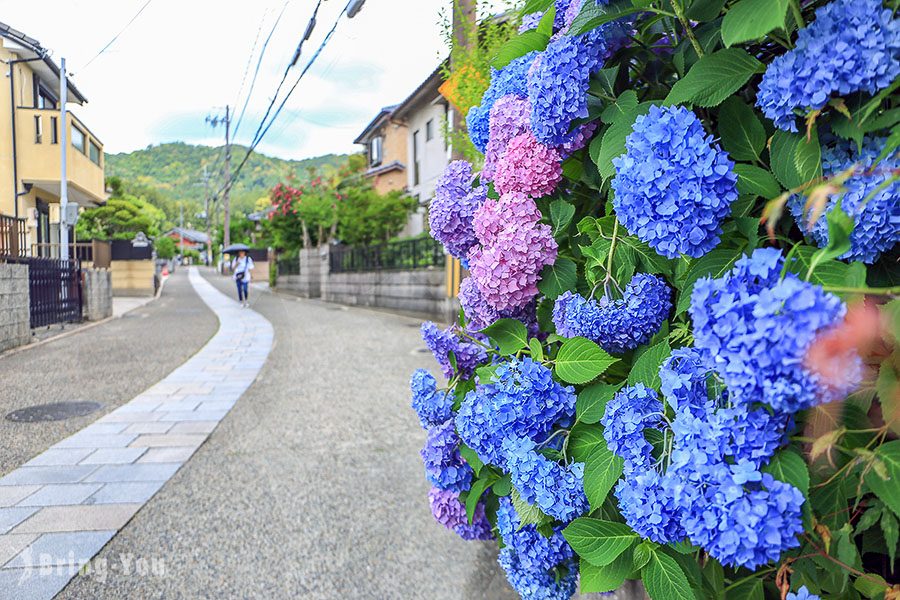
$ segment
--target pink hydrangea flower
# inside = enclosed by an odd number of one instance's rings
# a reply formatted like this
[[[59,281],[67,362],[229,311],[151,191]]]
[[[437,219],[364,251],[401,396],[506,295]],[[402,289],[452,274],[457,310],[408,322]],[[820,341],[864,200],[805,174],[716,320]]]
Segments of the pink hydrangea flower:
[[[508,144],[514,137],[530,131],[532,106],[528,99],[512,95],[508,95],[498,99],[490,111],[489,130],[489,140],[485,152],[484,166],[480,177],[483,182],[493,181],[497,161],[505,154]]]
[[[500,195],[512,192],[520,192],[533,197],[543,197],[553,192],[562,178],[562,161],[559,151],[540,143],[529,130],[511,139],[505,152],[497,162],[494,175],[495,188]]]
[[[476,210],[472,220],[476,237],[481,244],[487,246],[494,245],[502,231],[513,226],[529,226],[540,221],[541,214],[535,203],[525,194],[513,192],[504,195],[498,200],[489,199]]]

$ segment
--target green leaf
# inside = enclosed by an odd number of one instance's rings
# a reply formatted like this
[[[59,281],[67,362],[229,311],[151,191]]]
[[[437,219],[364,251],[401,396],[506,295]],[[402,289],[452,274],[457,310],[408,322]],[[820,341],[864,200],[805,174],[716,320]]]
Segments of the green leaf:
[[[718,129],[723,146],[734,160],[759,161],[765,148],[766,136],[764,128],[753,109],[736,96],[731,96],[720,105],[718,116]]]
[[[495,474],[491,473],[487,478],[477,480],[473,483],[466,499],[466,508],[467,520],[470,525],[473,521],[474,513],[477,506],[478,502],[483,494],[498,478]]]
[[[720,278],[728,271],[743,254],[742,249],[728,248],[717,248],[706,254],[695,261],[693,261],[682,285],[676,308],[676,315],[682,313],[690,307],[690,298],[694,285],[700,278],[708,276],[715,278]]]
[[[492,62],[494,68],[499,70],[504,68],[513,61],[533,51],[543,51],[547,47],[550,38],[547,34],[540,33],[536,30],[529,30],[507,41],[498,51]]]
[[[460,455],[472,468],[477,477],[484,465],[484,464],[478,456],[476,452],[464,444],[460,442],[459,449]]]
[[[761,579],[755,578],[746,579],[726,588],[726,592],[725,596],[726,600],[764,600],[763,583]]]
[[[488,365],[483,365],[476,368],[475,372],[480,382],[486,383],[492,381],[497,370],[499,366],[498,364],[486,364]]]
[[[562,381],[573,384],[582,384],[587,383],[599,376],[619,360],[611,356],[603,350],[595,343],[583,337],[578,337],[567,340],[562,346],[557,356],[555,372]]]
[[[883,511],[881,519],[881,525],[889,555],[890,564],[894,564],[896,559],[896,554],[898,542],[898,538],[900,538],[900,531],[898,531],[898,522],[894,514],[888,511]]]
[[[592,564],[600,567],[608,565],[632,545],[638,537],[627,525],[588,517],[581,517],[576,519],[563,530],[563,535],[575,551],[580,556]]]
[[[610,125],[620,119],[627,116],[630,111],[636,108],[639,104],[637,93],[633,90],[628,89],[624,92],[611,104],[604,110],[601,116],[601,120],[605,123]]]
[[[628,377],[628,383],[630,386],[642,382],[645,386],[659,390],[661,385],[661,381],[659,373],[660,368],[663,363],[671,354],[671,348],[667,340],[653,346],[643,353],[634,363]]]
[[[553,31],[556,13],[556,6],[552,6],[546,10],[536,29],[540,33],[549,37],[553,36]]]
[[[647,272],[657,274],[669,274],[672,270],[670,261],[653,250],[648,244],[633,236],[624,236],[619,238],[619,243],[635,252],[643,268]]]
[[[520,14],[523,16],[533,13],[546,11],[547,10],[554,5],[554,0],[527,0],[521,10]]]
[[[599,448],[608,448],[603,433],[603,428],[597,425],[591,425],[580,423],[575,425],[569,435],[567,446],[569,456],[576,462],[586,462],[595,451]]]
[[[759,39],[775,29],[783,29],[785,24],[785,17],[788,6],[788,0],[741,0],[730,7],[723,20],[721,28],[723,41],[726,47],[740,43]]]
[[[653,103],[646,102],[625,110],[624,114],[618,116],[604,133],[596,155],[592,154],[592,158],[597,165],[599,173],[605,180],[615,175],[615,169],[613,165],[613,159],[625,153],[626,137],[631,134],[634,123],[637,117],[648,113]]]
[[[736,48],[728,48],[703,57],[688,71],[684,78],[675,83],[665,101],[667,105],[689,103],[704,107],[715,107],[746,84],[750,77],[764,70],[763,64],[743,50]]]
[[[531,355],[532,359],[539,362],[543,362],[544,356],[543,348],[540,342],[537,338],[531,338],[529,341],[529,348]]]
[[[510,496],[512,488],[511,481],[511,474],[506,474],[495,482],[492,486],[493,493],[499,497]]]
[[[793,189],[809,182],[813,179],[821,176],[821,149],[819,145],[817,135],[813,135],[808,143],[805,135],[798,133],[791,133],[778,129],[772,138],[770,149],[772,171],[786,189]]]
[[[770,463],[763,468],[763,471],[772,475],[775,479],[792,485],[797,488],[807,497],[809,492],[810,477],[807,465],[804,459],[795,451],[788,449],[784,449],[775,454]]]
[[[510,500],[518,515],[520,520],[519,529],[527,525],[541,525],[552,522],[553,519],[542,512],[539,507],[526,502],[522,499],[517,489],[513,487],[510,494]]]
[[[624,383],[616,385],[602,383],[598,383],[587,387],[580,392],[577,397],[576,408],[576,413],[577,421],[586,424],[595,424],[601,419],[605,411],[606,404],[622,387]]]
[[[608,449],[604,440],[603,443],[596,446],[585,463],[584,474],[584,488],[592,510],[598,509],[604,503],[610,491],[623,473],[624,460]]]
[[[626,578],[632,571],[632,557],[628,552],[624,552],[606,566],[598,567],[583,559],[580,560],[580,590],[582,594],[613,592],[622,586]]]
[[[490,339],[498,348],[502,355],[511,355],[528,346],[528,333],[524,324],[519,320],[505,318],[495,322],[481,331],[483,334],[487,335]]]
[[[682,569],[673,558],[663,553],[654,551],[649,562],[643,569],[641,574],[647,592],[652,600],[696,600],[691,588],[687,577]]]
[[[739,163],[734,166],[734,171],[738,177],[737,188],[740,194],[750,194],[767,199],[772,199],[778,196],[781,192],[781,188],[775,178],[769,171],[754,165]]]
[[[880,575],[874,574],[867,574],[856,579],[854,583],[854,588],[867,598],[883,597],[884,592],[891,587]]]
[[[615,91],[614,89],[619,70],[619,65],[615,65],[611,67],[602,69],[595,74],[596,84],[600,86],[599,88],[606,96],[614,96]]]
[[[701,22],[706,22],[715,20],[719,15],[724,5],[724,0],[693,0],[685,11],[685,15],[689,20]]]
[[[853,219],[844,212],[839,201],[826,215],[829,235],[827,246],[816,251],[812,256],[809,268],[804,276],[807,280],[813,274],[820,263],[838,258],[850,250],[851,246],[850,236],[855,225]]]
[[[861,270],[856,266],[862,267],[859,263],[848,264],[835,260],[823,260],[816,265],[809,281],[822,286],[849,287],[858,287],[865,284],[865,267]],[[812,264],[813,257],[819,249],[803,245],[797,247],[788,266],[788,270],[804,278],[809,271]]]
[[[881,501],[891,509],[896,516],[900,517],[900,440],[895,440],[882,445],[875,450],[876,459],[880,460],[885,466],[888,478],[883,478],[873,469],[869,469],[865,478],[865,482]]]
[[[562,233],[564,233],[570,224],[575,213],[575,206],[561,199],[557,199],[550,204],[551,220],[553,224],[553,234],[555,237]]]
[[[600,5],[593,2],[589,2],[584,4],[580,12],[573,21],[569,31],[569,36],[577,36],[588,32],[602,25],[635,13],[642,12],[642,8],[633,8],[621,10],[616,10],[610,7]]]
[[[556,299],[566,291],[570,291],[575,289],[577,282],[577,266],[571,259],[563,257],[557,259],[555,263],[544,267],[541,273],[541,279],[538,283],[538,288],[541,293],[552,300]]]
[[[821,152],[821,147],[818,138],[817,130],[814,126],[810,131],[810,136],[808,141],[806,136],[802,136],[796,147],[794,158],[796,168],[802,184],[809,181],[822,177]]]
[[[650,561],[654,552],[658,545],[648,540],[644,540],[634,548],[632,566],[635,571],[639,571],[645,567]]]

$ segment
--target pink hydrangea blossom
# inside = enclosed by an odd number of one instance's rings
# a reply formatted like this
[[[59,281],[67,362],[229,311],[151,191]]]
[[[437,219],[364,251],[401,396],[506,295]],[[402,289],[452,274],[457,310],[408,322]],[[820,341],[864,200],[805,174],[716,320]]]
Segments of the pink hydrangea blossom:
[[[559,151],[540,143],[529,130],[511,139],[505,152],[496,163],[494,178],[495,187],[498,193],[520,192],[535,197],[543,197],[553,192],[562,178],[562,161]]]
[[[513,226],[529,226],[541,220],[541,214],[535,203],[525,194],[513,192],[504,195],[498,200],[488,199],[475,213],[473,220],[475,236],[482,245],[489,246],[495,244],[502,231]]]
[[[501,98],[495,103],[490,112],[489,129],[490,136],[485,153],[484,165],[481,176],[483,182],[493,181],[497,162],[505,153],[509,142],[516,136],[528,132],[530,128],[531,103],[527,98],[523,98],[513,95],[508,95]]]

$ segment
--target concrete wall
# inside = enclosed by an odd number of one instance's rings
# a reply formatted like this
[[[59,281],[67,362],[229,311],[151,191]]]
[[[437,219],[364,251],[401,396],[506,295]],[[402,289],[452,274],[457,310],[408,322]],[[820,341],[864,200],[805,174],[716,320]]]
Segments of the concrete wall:
[[[100,321],[113,315],[113,301],[112,272],[108,269],[84,269],[83,274],[83,317],[89,321]]]
[[[0,352],[29,342],[31,337],[28,269],[27,265],[0,264]]]
[[[132,261],[111,261],[112,287],[114,296],[153,296],[155,292],[154,284],[155,266],[153,260],[136,260]]]
[[[309,298],[320,298],[322,294],[323,279],[327,278],[329,269],[328,256],[328,247],[317,249],[301,250],[299,258],[300,270],[299,275],[282,276],[277,279],[277,289]]]

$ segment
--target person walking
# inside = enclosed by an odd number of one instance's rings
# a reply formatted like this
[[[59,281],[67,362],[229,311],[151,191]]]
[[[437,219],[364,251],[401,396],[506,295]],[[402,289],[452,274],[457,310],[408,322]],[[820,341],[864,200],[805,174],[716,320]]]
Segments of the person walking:
[[[239,301],[243,307],[249,307],[249,285],[251,281],[251,272],[254,268],[254,264],[252,259],[245,250],[239,250],[238,255],[232,262],[231,269],[232,267],[233,277],[237,286]]]

